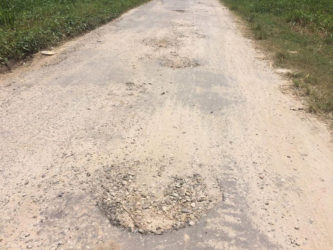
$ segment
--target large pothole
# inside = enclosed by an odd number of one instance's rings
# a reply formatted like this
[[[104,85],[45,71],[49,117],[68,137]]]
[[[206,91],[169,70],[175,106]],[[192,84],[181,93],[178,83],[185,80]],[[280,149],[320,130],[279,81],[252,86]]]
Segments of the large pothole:
[[[211,197],[207,191],[207,187],[202,176],[198,174],[183,176],[172,176],[169,180],[167,185],[157,192],[149,189],[149,183],[138,183],[135,171],[130,167],[120,164],[105,168],[99,173],[98,190],[98,205],[113,225],[120,226],[134,232],[160,234],[167,231],[174,230],[190,225],[194,225],[207,211],[217,201],[216,197]]]

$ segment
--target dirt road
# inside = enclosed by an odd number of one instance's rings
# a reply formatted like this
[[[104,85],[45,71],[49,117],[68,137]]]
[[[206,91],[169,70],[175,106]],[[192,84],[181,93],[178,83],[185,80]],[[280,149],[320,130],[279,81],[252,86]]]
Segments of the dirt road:
[[[0,249],[236,249],[333,249],[333,160],[331,136],[324,124],[300,110],[301,104],[292,97],[281,92],[288,83],[270,67],[270,62],[263,60],[264,56],[255,50],[253,42],[243,36],[236,18],[216,0],[172,0],[164,1],[154,0],[125,14],[119,19],[56,49],[56,56],[35,59],[30,65],[1,76],[0,90]]]

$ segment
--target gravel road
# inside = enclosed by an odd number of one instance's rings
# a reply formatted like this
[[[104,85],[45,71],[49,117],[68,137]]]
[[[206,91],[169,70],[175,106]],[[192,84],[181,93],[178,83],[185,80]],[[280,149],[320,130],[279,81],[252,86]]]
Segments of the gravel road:
[[[53,56],[36,55],[32,61],[0,77],[0,249],[306,249],[333,249],[333,159],[331,135],[325,124],[303,110],[302,103],[290,94],[288,82],[255,47],[254,42],[247,38],[241,22],[216,0],[154,0],[124,14],[118,19],[55,49]]]

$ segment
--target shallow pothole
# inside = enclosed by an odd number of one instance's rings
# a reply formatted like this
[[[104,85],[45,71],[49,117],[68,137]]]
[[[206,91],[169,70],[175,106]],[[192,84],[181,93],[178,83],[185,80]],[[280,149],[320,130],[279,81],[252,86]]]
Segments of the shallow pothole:
[[[175,37],[164,37],[160,38],[147,38],[142,41],[144,45],[155,48],[156,49],[165,48],[169,48],[176,47],[180,45],[180,41]]]
[[[195,67],[200,66],[199,62],[197,60],[188,58],[186,57],[181,57],[177,55],[176,56],[168,57],[163,57],[159,59],[159,62],[161,66],[167,67],[175,69],[191,67],[191,68]]]

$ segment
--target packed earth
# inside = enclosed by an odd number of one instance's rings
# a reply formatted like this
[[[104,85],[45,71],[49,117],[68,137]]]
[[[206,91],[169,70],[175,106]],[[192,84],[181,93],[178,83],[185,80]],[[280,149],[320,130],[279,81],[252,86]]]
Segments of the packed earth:
[[[293,96],[283,69],[276,69],[256,47],[239,20],[217,0],[154,0],[128,12],[118,19],[53,50],[51,55],[37,54],[33,60],[0,77],[0,249],[301,249],[333,249],[333,159],[331,134],[327,125],[312,115],[305,112],[301,102]]]

